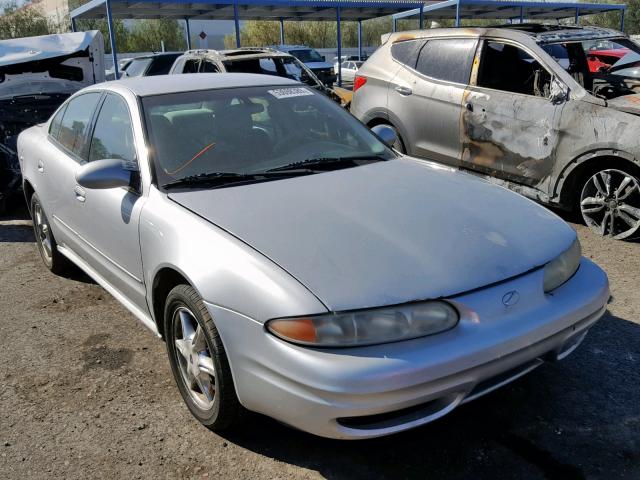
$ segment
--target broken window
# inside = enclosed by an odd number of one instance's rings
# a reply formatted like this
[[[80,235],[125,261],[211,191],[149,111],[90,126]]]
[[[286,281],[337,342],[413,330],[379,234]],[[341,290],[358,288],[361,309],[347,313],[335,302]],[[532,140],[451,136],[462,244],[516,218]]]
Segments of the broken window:
[[[467,84],[469,80],[471,69],[476,48],[476,41],[473,39],[434,39],[427,42],[419,53],[416,69],[421,73],[432,78],[442,80],[463,84]]]
[[[551,75],[537,60],[524,50],[511,44],[493,41],[485,41],[478,74],[477,85],[481,87],[521,94],[544,97],[548,97],[550,92]]]

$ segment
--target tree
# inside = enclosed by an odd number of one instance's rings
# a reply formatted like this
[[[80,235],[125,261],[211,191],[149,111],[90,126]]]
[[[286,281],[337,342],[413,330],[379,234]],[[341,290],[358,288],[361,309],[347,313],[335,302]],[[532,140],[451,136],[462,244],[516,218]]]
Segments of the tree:
[[[185,34],[182,26],[177,20],[163,19],[158,20],[142,20],[135,22],[129,34],[127,45],[128,51],[137,52],[156,51],[160,51],[163,43],[165,50],[170,51],[183,50],[186,45]]]
[[[285,21],[285,41],[289,44],[298,44],[311,46],[317,48],[335,48],[337,44],[337,34],[336,23],[331,21]],[[279,22],[275,21],[245,21],[240,33],[242,46],[263,46],[280,44]],[[379,46],[381,34],[391,32],[391,17],[384,17],[363,22],[363,46]],[[342,46],[347,47],[357,47],[357,22],[341,22]],[[235,34],[225,36],[224,42],[227,48],[235,48]]]
[[[0,39],[7,39],[50,34],[56,32],[56,26],[50,22],[39,7],[31,4],[18,8],[14,0],[8,2],[0,3],[0,8],[4,12],[0,19]]]

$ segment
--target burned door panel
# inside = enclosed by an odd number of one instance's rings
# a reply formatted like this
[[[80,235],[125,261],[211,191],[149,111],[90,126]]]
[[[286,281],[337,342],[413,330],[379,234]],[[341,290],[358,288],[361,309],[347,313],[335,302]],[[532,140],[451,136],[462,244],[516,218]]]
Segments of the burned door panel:
[[[496,41],[485,41],[481,50],[480,63],[474,83],[465,93],[461,121],[462,165],[489,175],[536,188],[546,185],[553,169],[560,134],[559,127],[563,104],[551,102],[550,97],[553,76],[529,53],[515,45]]]
[[[530,186],[539,185],[551,174],[559,137],[559,120],[561,107],[554,105],[547,99],[494,91],[489,93],[471,90],[466,92],[462,117],[462,165],[495,176]]]

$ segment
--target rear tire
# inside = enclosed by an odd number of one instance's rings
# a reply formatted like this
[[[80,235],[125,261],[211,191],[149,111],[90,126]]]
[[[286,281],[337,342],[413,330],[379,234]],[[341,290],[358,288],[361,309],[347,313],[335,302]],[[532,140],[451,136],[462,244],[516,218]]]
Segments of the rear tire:
[[[34,232],[37,246],[42,259],[46,267],[53,273],[57,275],[67,272],[71,266],[71,262],[57,250],[57,244],[50,227],[48,220],[38,196],[34,193],[31,198],[30,206],[30,210],[33,222]]]
[[[581,193],[579,197],[578,208],[586,225],[597,234],[620,240],[630,240],[640,236],[640,180],[635,172],[626,166],[617,166],[613,168],[601,169],[588,176],[582,186]]]
[[[179,390],[192,415],[202,424],[213,431],[220,431],[236,426],[240,421],[244,410],[237,397],[230,367],[222,341],[213,321],[201,298],[192,286],[182,284],[172,289],[167,297],[164,314],[166,346],[173,374]]]

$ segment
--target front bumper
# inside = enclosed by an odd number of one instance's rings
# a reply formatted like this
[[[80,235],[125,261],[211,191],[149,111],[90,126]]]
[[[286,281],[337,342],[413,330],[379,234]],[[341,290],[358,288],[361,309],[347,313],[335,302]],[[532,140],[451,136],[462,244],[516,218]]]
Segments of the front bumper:
[[[325,437],[348,439],[367,438],[391,434],[427,423],[447,413],[460,404],[478,397],[513,380],[535,368],[544,361],[564,358],[581,342],[588,330],[603,314],[610,295],[606,274],[592,262],[583,258],[580,267],[573,278],[550,294],[543,294],[541,269],[500,284],[449,299],[461,311],[461,320],[456,328],[433,336],[407,341],[367,347],[340,349],[312,349],[293,345],[276,338],[265,331],[263,324],[213,304],[207,306],[221,334],[230,362],[239,399],[246,408],[265,414],[297,428]],[[518,304],[505,308],[501,298],[512,289],[521,295]]]

